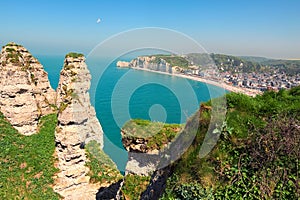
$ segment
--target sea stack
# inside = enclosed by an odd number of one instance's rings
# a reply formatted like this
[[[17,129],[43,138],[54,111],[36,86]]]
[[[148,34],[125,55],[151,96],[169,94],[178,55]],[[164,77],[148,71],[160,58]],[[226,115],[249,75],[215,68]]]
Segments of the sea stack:
[[[55,92],[51,87],[48,79],[48,75],[41,64],[29,53],[27,49],[20,45],[14,43],[10,43],[3,47],[0,56],[0,110],[12,125],[15,128],[23,135],[30,135],[37,132],[38,121],[40,117],[54,112],[55,102]]]
[[[91,76],[86,64],[85,63],[85,58],[82,54],[70,53],[65,57],[64,66],[60,74],[60,79],[57,91],[58,123],[55,135],[55,140],[57,145],[56,152],[58,159],[58,167],[60,171],[57,175],[55,183],[54,190],[66,199],[95,199],[98,190],[100,186],[99,184],[90,184],[90,178],[88,175],[89,169],[86,165],[87,159],[84,147],[89,141],[93,140],[97,142],[102,150],[103,144],[103,132],[100,124],[96,116],[95,109],[91,106],[89,92]]]

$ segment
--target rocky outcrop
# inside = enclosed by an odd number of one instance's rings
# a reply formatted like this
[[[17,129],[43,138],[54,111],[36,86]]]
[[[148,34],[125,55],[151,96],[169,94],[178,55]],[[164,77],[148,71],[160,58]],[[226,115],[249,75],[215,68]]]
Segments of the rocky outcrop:
[[[122,138],[122,142],[124,147],[128,152],[128,159],[126,165],[126,174],[133,174],[143,176],[149,176],[155,171],[160,158],[159,151],[161,149],[157,149],[149,148],[146,144],[150,142],[145,138],[142,138],[128,137],[124,128],[121,132]]]
[[[60,171],[57,175],[55,183],[54,190],[66,199],[96,199],[96,194],[101,186],[100,184],[90,184],[90,178],[88,175],[89,169],[86,165],[87,159],[84,147],[89,141],[93,140],[97,141],[102,150],[103,144],[103,132],[100,124],[96,116],[95,110],[91,105],[88,91],[90,87],[91,76],[87,67],[84,56],[80,54],[71,53],[66,56],[63,69],[60,74],[60,79],[57,91],[57,106],[59,109],[58,120],[58,124],[55,135],[55,140],[57,145],[56,152],[58,159],[57,167],[58,167]]]
[[[126,68],[130,66],[130,62],[122,61],[118,61],[116,65],[118,66],[116,67]]]
[[[211,108],[207,106],[202,106],[192,117],[190,117],[187,121],[184,127],[172,124],[163,124],[163,126],[159,126],[159,122],[151,122],[144,120],[131,120],[124,125],[121,132],[123,145],[128,152],[128,161],[126,167],[126,175],[130,174],[141,176],[151,176],[150,182],[145,191],[142,192],[139,199],[158,199],[164,191],[168,177],[172,174],[172,164],[174,164],[190,146],[194,140],[199,126],[199,115],[201,111]],[[176,135],[173,137],[165,137],[172,132]],[[125,185],[126,183],[126,176],[125,177]]]
[[[138,119],[134,120],[134,119],[127,122],[123,127],[121,131],[122,138],[122,142],[124,147],[128,152],[128,160],[126,166],[126,174],[133,174],[137,175],[150,176],[155,170],[159,168],[164,167],[170,164],[166,158],[169,158],[170,156],[175,150],[171,149],[172,145],[178,137],[180,137],[181,133],[183,130],[183,126],[178,124],[166,124],[159,122],[152,122],[145,120]]]
[[[0,56],[0,110],[14,127],[22,134],[29,135],[36,133],[39,118],[44,115],[54,112],[55,98],[55,92],[51,87],[48,78],[48,74],[44,71],[43,66],[39,63],[37,59],[32,56],[23,46],[14,43],[10,43],[3,47]]]

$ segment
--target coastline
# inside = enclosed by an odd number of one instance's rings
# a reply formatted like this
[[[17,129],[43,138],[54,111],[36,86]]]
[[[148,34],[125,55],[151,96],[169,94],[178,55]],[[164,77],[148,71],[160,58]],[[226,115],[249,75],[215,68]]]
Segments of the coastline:
[[[182,74],[172,74],[165,72],[157,71],[143,68],[133,67],[129,67],[130,69],[139,70],[156,73],[183,78],[192,80],[208,84],[223,88],[231,92],[240,93],[253,97],[257,95],[262,94],[262,92],[260,91],[246,88],[242,88],[229,85],[225,83],[222,83],[211,80],[193,76]],[[121,66],[120,68],[122,68]],[[125,68],[124,66],[123,68]]]

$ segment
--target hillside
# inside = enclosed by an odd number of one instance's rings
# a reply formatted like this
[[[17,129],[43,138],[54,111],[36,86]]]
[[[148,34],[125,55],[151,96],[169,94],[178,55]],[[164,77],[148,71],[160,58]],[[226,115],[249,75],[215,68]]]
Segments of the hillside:
[[[199,121],[200,125],[193,143],[177,161],[165,168],[148,175],[139,175],[132,171],[125,177],[135,177],[125,181],[125,188],[131,187],[130,197],[139,197],[130,199],[188,199],[192,200],[199,199],[300,199],[300,164],[299,160],[300,152],[300,86],[289,90],[282,90],[278,92],[266,92],[261,96],[253,98],[241,94],[231,93],[226,95],[227,101],[227,109],[226,120],[220,128],[213,131],[221,134],[217,144],[209,154],[203,158],[199,158],[199,151],[210,122],[211,102],[203,103],[200,109],[200,117],[194,114],[188,121]],[[137,149],[133,146],[141,146],[133,141],[142,141],[149,146],[148,142],[135,137],[130,145],[127,140],[123,140],[123,145],[134,149],[127,149],[131,152],[137,151],[146,152],[141,149]],[[134,120],[127,123],[124,127],[128,132],[136,133],[137,127],[128,128],[128,124],[141,121]],[[156,126],[156,122],[143,121],[141,122],[149,127]],[[188,129],[191,123],[187,123],[184,129]],[[158,142],[156,134],[152,138]],[[173,143],[178,142],[182,141],[182,137]],[[147,141],[153,140],[147,136]],[[166,180],[166,189],[163,188]],[[135,190],[134,185],[140,188]]]
[[[299,160],[300,154],[300,86],[289,91],[282,90],[278,93],[272,92],[267,92],[263,95],[255,98],[251,98],[241,94],[231,93],[227,95],[227,104],[228,110],[222,130],[219,130],[221,136],[217,144],[209,155],[201,159],[197,155],[207,129],[210,120],[209,111],[204,111],[208,114],[200,116],[201,127],[200,125],[197,135],[192,145],[185,153],[178,162],[173,164],[173,174],[169,177],[166,189],[162,199],[300,199],[300,164]],[[208,101],[207,105],[211,105]]]
[[[286,72],[289,75],[296,75],[300,73],[300,60],[270,60],[260,63],[263,65],[271,66],[277,68],[282,72]]]
[[[53,114],[48,115],[40,119],[38,124],[39,130],[38,134],[27,136],[22,135],[15,129],[14,129],[4,117],[2,113],[0,113],[0,161],[1,165],[0,176],[0,195],[1,199],[59,199],[59,195],[53,191],[52,186],[54,182],[53,177],[57,170],[54,166],[55,159],[53,156],[55,149],[54,134],[57,121],[57,116]]]
[[[251,56],[240,56],[238,57],[247,61],[259,63],[261,63],[266,61],[273,60],[268,58],[263,57]]]
[[[243,56],[240,56],[240,58],[244,59],[244,60],[261,64],[261,65],[270,66],[280,69],[280,71],[283,71],[290,75],[295,75],[298,73],[300,73],[300,60],[293,60],[275,59],[270,59],[262,57]]]

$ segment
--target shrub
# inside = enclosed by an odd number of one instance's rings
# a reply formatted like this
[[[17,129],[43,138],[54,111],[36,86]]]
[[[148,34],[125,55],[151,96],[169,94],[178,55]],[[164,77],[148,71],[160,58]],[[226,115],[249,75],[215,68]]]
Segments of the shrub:
[[[125,199],[140,199],[141,194],[145,191],[150,182],[150,176],[142,176],[129,174],[125,176],[124,180],[124,184],[122,188],[122,192],[125,197]]]

